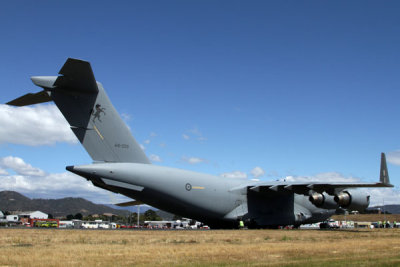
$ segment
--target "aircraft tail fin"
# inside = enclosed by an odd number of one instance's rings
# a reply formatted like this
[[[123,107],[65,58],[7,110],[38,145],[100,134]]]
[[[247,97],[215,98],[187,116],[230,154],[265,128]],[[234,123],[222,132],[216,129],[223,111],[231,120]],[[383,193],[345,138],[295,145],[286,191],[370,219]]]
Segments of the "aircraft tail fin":
[[[60,70],[61,77],[50,76],[32,77],[32,81],[38,86],[42,87],[45,91],[35,94],[29,94],[9,102],[8,104],[20,106],[45,102],[51,100],[53,100],[70,125],[72,130],[84,147],[94,161],[115,162],[119,162],[150,163],[144,152],[132,136],[130,131],[119,115],[110,101],[101,83],[96,81],[91,67],[89,62],[69,58]]]
[[[389,176],[387,167],[385,153],[381,153],[381,159],[380,176],[380,183],[385,184],[390,184]]]

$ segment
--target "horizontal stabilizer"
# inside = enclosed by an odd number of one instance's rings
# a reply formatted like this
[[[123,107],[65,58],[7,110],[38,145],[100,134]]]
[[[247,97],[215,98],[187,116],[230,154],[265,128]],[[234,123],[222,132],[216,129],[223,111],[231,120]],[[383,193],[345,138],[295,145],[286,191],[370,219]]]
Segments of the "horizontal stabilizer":
[[[11,101],[7,103],[8,105],[17,106],[23,106],[37,104],[51,101],[52,100],[49,95],[46,91],[40,91],[42,92],[34,93],[29,93],[25,95]]]
[[[126,207],[140,205],[144,204],[143,202],[139,201],[135,201],[137,200],[133,201],[132,201],[120,203],[114,204],[117,206],[122,207]]]

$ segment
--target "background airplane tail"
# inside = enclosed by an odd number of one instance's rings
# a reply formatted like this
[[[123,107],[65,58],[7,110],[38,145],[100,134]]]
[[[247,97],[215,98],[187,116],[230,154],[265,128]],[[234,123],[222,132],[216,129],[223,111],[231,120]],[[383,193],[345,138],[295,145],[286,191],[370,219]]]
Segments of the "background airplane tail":
[[[72,130],[84,147],[94,161],[115,162],[125,162],[144,163],[149,164],[150,162],[141,148],[132,136],[130,131],[117,112],[107,96],[101,83],[96,82],[89,62],[69,58],[59,72],[63,76],[53,77],[44,76],[31,78],[36,85],[41,87],[46,91],[35,94],[28,94],[12,101],[6,104],[19,106],[40,103],[53,100],[70,125]]]
[[[389,185],[390,183],[388,171],[387,166],[385,153],[381,153],[381,160],[380,177],[380,183]]]

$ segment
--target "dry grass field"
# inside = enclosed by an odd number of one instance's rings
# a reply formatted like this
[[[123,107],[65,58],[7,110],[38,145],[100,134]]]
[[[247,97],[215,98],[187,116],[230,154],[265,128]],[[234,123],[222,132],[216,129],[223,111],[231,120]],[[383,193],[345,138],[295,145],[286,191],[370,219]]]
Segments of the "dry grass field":
[[[250,230],[202,231],[162,231],[118,230],[72,230],[38,229],[12,229],[2,228],[0,232],[0,266],[400,266],[400,229],[350,230]]]

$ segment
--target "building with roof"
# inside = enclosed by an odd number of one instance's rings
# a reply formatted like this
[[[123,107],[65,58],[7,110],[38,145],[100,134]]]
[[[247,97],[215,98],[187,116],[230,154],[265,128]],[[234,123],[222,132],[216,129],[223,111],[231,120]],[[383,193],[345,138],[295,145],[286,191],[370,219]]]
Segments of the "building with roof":
[[[19,211],[18,212],[14,212],[10,215],[7,215],[7,218],[6,218],[8,222],[18,222],[24,224],[28,224],[31,218],[32,219],[48,219],[48,214],[44,213],[40,211],[22,211],[24,212]]]
[[[26,211],[24,212],[20,212],[16,214],[21,218],[39,219],[48,219],[48,214],[44,213],[40,211]]]

